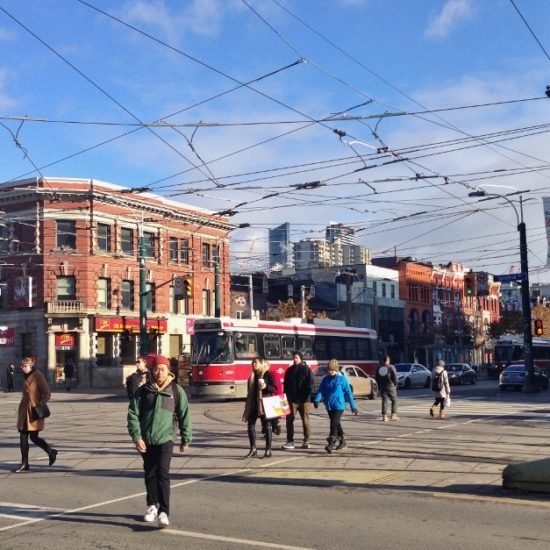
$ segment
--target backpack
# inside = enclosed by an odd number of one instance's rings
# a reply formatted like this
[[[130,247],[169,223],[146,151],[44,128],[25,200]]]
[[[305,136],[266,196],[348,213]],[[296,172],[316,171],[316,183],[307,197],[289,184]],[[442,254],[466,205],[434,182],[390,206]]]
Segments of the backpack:
[[[443,371],[441,371],[441,372],[433,376],[432,383],[432,390],[438,392],[439,392],[444,389],[443,376]]]

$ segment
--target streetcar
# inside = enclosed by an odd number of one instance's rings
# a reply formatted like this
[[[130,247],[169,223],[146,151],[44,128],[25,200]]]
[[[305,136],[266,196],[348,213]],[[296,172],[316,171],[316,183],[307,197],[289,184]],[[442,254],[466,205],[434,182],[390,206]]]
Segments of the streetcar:
[[[524,352],[523,354],[524,341],[522,336],[509,335],[499,338],[495,345],[495,363],[496,375],[500,374],[505,367],[510,364],[522,364],[524,361]],[[542,370],[546,375],[550,375],[550,338],[538,337],[532,337],[533,361],[534,366]]]
[[[319,365],[326,365],[330,359],[335,358],[342,362],[354,364],[368,374],[374,377],[378,364],[377,332],[371,329],[344,326],[343,321],[317,320],[311,325],[298,319],[279,321],[222,318],[195,319],[193,328],[190,391],[193,397],[232,398],[245,398],[247,393],[247,381],[250,375],[252,360],[259,355],[265,357],[271,365],[271,371],[282,385],[285,372],[292,362],[294,350],[301,351],[304,360],[313,372]]]

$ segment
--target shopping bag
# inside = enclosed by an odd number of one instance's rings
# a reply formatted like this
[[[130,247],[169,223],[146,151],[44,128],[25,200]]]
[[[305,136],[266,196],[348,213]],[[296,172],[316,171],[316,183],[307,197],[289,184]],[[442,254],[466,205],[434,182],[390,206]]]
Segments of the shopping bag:
[[[266,419],[271,419],[289,414],[290,413],[290,409],[286,395],[285,393],[281,395],[277,395],[266,397],[262,397],[262,402]]]
[[[449,395],[447,398],[446,396],[445,402],[445,406],[446,408],[450,408],[451,406],[451,398]]]

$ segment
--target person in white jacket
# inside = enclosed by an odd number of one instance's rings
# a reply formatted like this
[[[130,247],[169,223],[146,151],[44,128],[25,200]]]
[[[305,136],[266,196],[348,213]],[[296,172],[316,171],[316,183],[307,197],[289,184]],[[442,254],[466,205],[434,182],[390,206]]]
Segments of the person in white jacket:
[[[432,376],[432,387],[434,398],[434,402],[430,410],[430,416],[434,416],[437,408],[439,405],[439,418],[446,419],[445,408],[446,401],[450,396],[450,386],[447,372],[444,367],[446,363],[442,360],[439,360],[437,366],[433,369]]]

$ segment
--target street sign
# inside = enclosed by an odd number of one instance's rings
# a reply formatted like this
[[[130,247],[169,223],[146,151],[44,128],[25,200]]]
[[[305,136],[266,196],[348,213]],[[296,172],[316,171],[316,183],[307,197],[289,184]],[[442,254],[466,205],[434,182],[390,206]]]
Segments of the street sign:
[[[519,282],[527,280],[527,274],[522,272],[519,273],[508,274],[498,275],[494,275],[493,278],[495,282]]]

